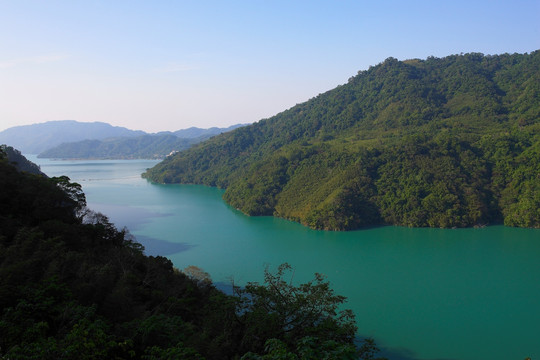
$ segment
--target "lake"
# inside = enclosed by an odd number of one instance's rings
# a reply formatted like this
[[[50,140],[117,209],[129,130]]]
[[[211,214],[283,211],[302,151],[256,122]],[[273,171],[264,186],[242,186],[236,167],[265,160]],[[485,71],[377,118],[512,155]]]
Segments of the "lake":
[[[147,254],[168,256],[180,270],[193,264],[210,273],[214,281],[229,286],[232,278],[236,284],[261,280],[266,265],[273,269],[287,261],[295,268],[294,281],[302,282],[312,279],[315,272],[325,274],[336,292],[348,298],[347,306],[355,312],[360,335],[373,337],[383,351],[381,355],[397,360],[421,359],[476,360],[540,359],[540,230],[510,228],[494,226],[478,229],[420,229],[389,226],[350,232],[315,231],[292,222],[271,217],[248,217],[225,204],[221,198],[223,190],[195,185],[157,185],[140,178],[140,173],[157,162],[152,160],[54,161],[26,156],[41,166],[42,171],[51,176],[66,175],[83,186],[90,209],[105,213],[119,227],[125,226],[145,246]]]

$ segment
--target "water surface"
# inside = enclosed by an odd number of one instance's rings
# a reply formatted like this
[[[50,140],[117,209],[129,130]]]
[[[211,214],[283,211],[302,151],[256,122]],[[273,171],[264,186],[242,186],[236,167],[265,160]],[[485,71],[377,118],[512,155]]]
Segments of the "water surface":
[[[151,160],[53,161],[31,157],[50,176],[65,174],[82,184],[90,207],[107,215],[120,227],[126,226],[146,248],[147,254],[168,256],[179,269],[195,264],[210,273],[214,281],[229,283],[232,278],[238,284],[261,280],[265,265],[273,268],[286,261],[295,267],[295,281],[311,280],[315,272],[326,274],[336,292],[348,298],[347,306],[355,311],[361,335],[374,337],[386,356],[392,359],[451,359],[458,360],[540,358],[540,230],[520,229],[492,226],[480,229],[415,229],[390,226],[351,232],[331,232],[310,230],[298,224],[271,217],[248,217],[226,205],[221,198],[222,190],[197,185],[157,185],[140,178],[139,174],[157,162]]]

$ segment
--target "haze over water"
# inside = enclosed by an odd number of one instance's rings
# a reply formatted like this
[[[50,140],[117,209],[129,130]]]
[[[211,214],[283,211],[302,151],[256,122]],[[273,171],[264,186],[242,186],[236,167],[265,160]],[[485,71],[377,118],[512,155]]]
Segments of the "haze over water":
[[[51,161],[28,156],[50,176],[66,175],[83,186],[90,208],[104,213],[120,227],[126,226],[146,248],[147,254],[168,256],[180,270],[191,264],[198,266],[209,272],[215,282],[244,284],[248,281],[261,281],[265,265],[272,269],[287,261],[295,268],[294,280],[298,282],[310,280],[315,272],[326,274],[336,292],[348,298],[347,306],[355,311],[360,335],[373,337],[389,359],[501,359],[540,358],[540,337],[538,329],[540,322],[540,230],[520,229],[492,226],[481,229],[415,229],[390,226],[351,232],[328,232],[311,230],[295,223],[270,217],[247,217],[225,204],[221,198],[222,190],[194,185],[157,185],[140,178],[140,173],[157,162],[148,160],[128,161]]]

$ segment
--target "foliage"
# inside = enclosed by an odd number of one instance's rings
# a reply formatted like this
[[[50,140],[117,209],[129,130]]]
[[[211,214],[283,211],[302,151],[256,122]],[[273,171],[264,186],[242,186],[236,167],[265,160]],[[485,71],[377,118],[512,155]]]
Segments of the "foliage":
[[[50,178],[17,171],[0,152],[0,288],[0,359],[238,359],[248,352],[260,354],[266,341],[273,337],[289,346],[307,336],[318,337],[310,351],[352,351],[355,328],[353,315],[346,311],[338,312],[337,306],[345,300],[334,293],[318,274],[316,280],[298,288],[285,286],[280,279],[286,267],[281,267],[277,275],[266,272],[266,278],[278,291],[250,284],[244,289],[236,289],[238,296],[229,296],[217,290],[204,270],[192,266],[181,272],[173,268],[171,261],[163,257],[144,256],[143,247],[134,240],[126,229],[118,230],[105,215],[85,209],[85,197],[79,184],[69,182],[68,177]],[[278,302],[280,296],[287,296],[287,302]],[[272,310],[261,308],[269,304],[276,307]],[[268,319],[268,324],[256,319]],[[286,321],[277,327],[278,321]]]
[[[293,268],[286,263],[279,266],[275,274],[265,269],[264,284],[249,283],[243,288],[235,287],[235,294],[239,299],[237,306],[238,319],[245,330],[241,343],[242,349],[254,349],[259,353],[266,351],[267,355],[259,356],[254,353],[248,354],[243,359],[318,359],[327,358],[331,359],[364,358],[370,352],[364,347],[361,355],[353,344],[356,331],[354,316],[350,310],[339,310],[346,299],[339,295],[335,295],[329,284],[321,274],[315,274],[315,279],[297,286],[293,285]],[[285,279],[286,274],[290,274],[290,279]]]
[[[311,337],[306,337],[299,340],[294,352],[288,350],[284,342],[276,339],[270,339],[265,344],[265,350],[267,354],[261,355],[250,352],[244,355],[240,360],[317,360],[321,359],[332,360],[345,360],[358,358],[356,348],[352,345],[343,345],[331,340],[320,343],[317,338]]]
[[[182,272],[191,279],[196,282],[200,285],[210,285],[212,282],[210,274],[198,267],[193,265],[191,265],[182,270]]]
[[[142,175],[154,181],[164,183],[196,183],[225,188],[224,200],[249,215],[273,215],[297,221],[314,228],[332,230],[344,230],[385,223],[409,226],[454,227],[482,225],[492,222],[502,222],[511,226],[540,227],[540,216],[538,212],[540,181],[538,177],[540,134],[540,50],[529,54],[486,56],[476,53],[421,60],[400,61],[391,58],[351,78],[348,83],[295,106],[273,117],[216,137],[164,160]]]
[[[24,171],[29,173],[46,176],[41,171],[39,166],[29,161],[22,155],[20,151],[4,144],[5,145],[0,145],[0,158],[7,158],[8,161],[20,171]]]

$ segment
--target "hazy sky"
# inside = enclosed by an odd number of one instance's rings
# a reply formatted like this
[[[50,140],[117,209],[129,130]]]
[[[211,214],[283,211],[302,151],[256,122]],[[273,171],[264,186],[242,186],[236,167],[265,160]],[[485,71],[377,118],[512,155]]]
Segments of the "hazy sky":
[[[103,121],[115,125],[152,132],[181,129],[194,126],[203,128],[253,122],[273,115],[346,82],[348,78],[391,56],[400,59],[440,57],[463,52],[480,52],[487,54],[531,52],[540,48],[540,0],[498,0],[360,1],[293,1],[259,0],[233,1],[166,1],[0,0],[0,131],[9,127],[53,120]]]

